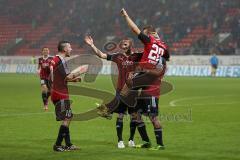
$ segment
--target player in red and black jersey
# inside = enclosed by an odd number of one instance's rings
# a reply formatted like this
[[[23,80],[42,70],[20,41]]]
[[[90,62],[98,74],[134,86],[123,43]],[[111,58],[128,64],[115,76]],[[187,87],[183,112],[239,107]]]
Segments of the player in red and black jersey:
[[[90,46],[98,57],[117,63],[118,73],[119,71],[118,78],[116,91],[116,95],[114,99],[109,103],[100,107],[107,108],[107,109],[109,113],[113,112],[118,113],[118,117],[116,121],[116,127],[118,139],[118,148],[124,148],[125,146],[122,138],[123,124],[123,117],[125,113],[127,110],[130,115],[131,119],[130,124],[130,135],[128,145],[130,147],[134,147],[135,145],[134,141],[133,141],[136,128],[137,126],[143,141],[149,142],[149,139],[147,134],[145,125],[143,121],[137,121],[137,119],[136,112],[134,107],[131,107],[122,101],[119,97],[120,97],[120,93],[122,89],[125,84],[127,79],[129,76],[129,74],[135,70],[136,62],[137,62],[141,59],[142,55],[142,53],[133,53],[132,50],[132,42],[129,38],[124,39],[119,43],[119,47],[123,52],[121,53],[109,54],[101,52],[100,50],[96,48],[93,42],[93,40],[90,36],[86,36],[85,38],[85,42]],[[103,111],[102,113],[100,109],[99,113],[102,117],[104,112]]]
[[[142,93],[143,94],[144,102],[141,112],[147,114],[152,122],[153,125],[157,143],[157,147],[151,149],[155,150],[164,149],[162,137],[162,127],[158,118],[158,101],[160,94],[160,87],[161,81],[165,73],[166,67],[166,61],[168,61],[170,56],[169,57],[168,47],[160,38],[157,33],[154,27],[150,26],[144,27],[142,31],[141,31],[128,15],[124,8],[123,10],[122,8],[121,13],[124,18],[132,31],[135,33],[144,45],[144,52],[139,64],[137,73],[139,70],[141,74],[134,74],[138,76],[132,77],[127,80],[127,84],[124,87],[122,94],[123,96],[127,97],[128,95],[129,88],[133,88],[141,86],[144,86]]]
[[[48,99],[50,95],[50,85],[49,81],[50,73],[50,63],[53,57],[49,56],[49,48],[47,47],[43,47],[42,50],[42,58],[41,56],[38,60],[38,73],[40,77],[41,85],[42,95],[42,99],[44,106],[44,110],[47,111],[48,109]]]
[[[81,80],[79,77],[81,73],[80,72],[72,73],[69,71],[68,66],[66,61],[66,57],[69,57],[72,50],[70,43],[67,41],[60,41],[58,45],[58,55],[54,56],[51,62],[50,71],[51,69],[51,79],[52,83],[51,94],[51,99],[55,107],[56,120],[58,121],[62,121],[62,124],[61,124],[56,142],[53,147],[53,150],[56,151],[61,152],[67,150],[75,150],[79,149],[78,147],[72,144],[70,138],[69,127],[73,114],[72,115],[71,104],[69,98],[69,94],[68,89],[67,82],[76,82]],[[62,146],[62,142],[64,138],[65,140],[66,146]]]

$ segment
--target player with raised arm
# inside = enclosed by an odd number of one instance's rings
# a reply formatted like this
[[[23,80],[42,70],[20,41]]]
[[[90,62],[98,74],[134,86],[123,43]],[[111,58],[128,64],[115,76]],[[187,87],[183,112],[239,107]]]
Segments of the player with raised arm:
[[[162,126],[158,118],[158,102],[160,95],[160,89],[161,81],[165,73],[166,67],[166,63],[169,59],[169,54],[167,45],[161,40],[153,26],[144,27],[142,31],[141,31],[128,15],[124,8],[123,10],[122,8],[121,13],[130,28],[138,37],[144,45],[144,52],[142,57],[140,63],[138,70],[140,70],[142,74],[133,78],[130,78],[127,85],[125,85],[125,89],[122,95],[124,96],[128,96],[128,92],[125,91],[130,88],[134,88],[140,86],[144,86],[144,90],[142,92],[144,100],[143,106],[141,110],[142,113],[148,115],[153,125],[156,138],[157,146],[151,149],[156,150],[164,149],[164,146],[162,136]]]
[[[56,142],[53,147],[53,150],[58,152],[74,150],[78,150],[79,148],[71,143],[70,136],[69,127],[73,114],[72,115],[71,104],[69,98],[69,94],[68,89],[67,82],[76,82],[81,80],[79,77],[81,73],[79,72],[71,73],[68,68],[66,61],[66,57],[69,57],[72,50],[70,43],[67,41],[60,41],[58,45],[58,55],[54,56],[50,66],[51,74],[52,87],[51,92],[51,99],[55,107],[56,120],[58,121],[62,121],[62,124],[61,124]],[[65,140],[66,146],[62,146],[62,142],[64,138]]]
[[[40,79],[41,83],[42,99],[44,107],[44,110],[47,111],[48,109],[48,101],[50,94],[50,85],[49,81],[50,73],[50,63],[53,57],[49,56],[49,48],[47,47],[43,47],[42,50],[42,58],[41,56],[38,60],[38,72]]]
[[[143,28],[142,32],[128,15],[124,8],[123,10],[122,8],[121,13],[122,15],[125,19],[128,25],[133,32],[134,33],[138,36],[139,40],[144,44],[144,52],[142,57],[140,61],[140,64],[138,68],[138,72],[145,73],[144,76],[139,77],[138,80],[139,81],[135,80],[135,86],[130,86],[132,87],[144,85],[151,85],[151,84],[155,79],[151,77],[150,79],[148,75],[158,75],[158,71],[159,71],[156,67],[158,66],[159,62],[164,61],[164,62],[169,61],[169,57],[168,46],[161,40],[154,27],[150,25]],[[145,82],[142,84],[140,83]]]
[[[85,38],[85,42],[90,46],[98,57],[104,59],[112,61],[116,63],[118,68],[119,73],[118,78],[115,98],[109,103],[105,105],[102,105],[103,109],[107,107],[108,111],[111,115],[112,112],[118,113],[118,116],[116,122],[116,127],[118,139],[118,148],[125,148],[125,147],[122,136],[123,128],[123,117],[127,109],[131,119],[130,124],[130,135],[128,145],[130,147],[135,147],[135,145],[134,141],[133,141],[136,128],[137,126],[141,137],[143,141],[150,144],[145,125],[143,121],[137,121],[137,115],[134,107],[130,107],[119,99],[119,95],[121,90],[123,86],[126,82],[126,80],[131,72],[134,71],[135,66],[135,62],[137,62],[141,59],[142,53],[133,53],[132,50],[132,42],[129,38],[124,39],[120,42],[119,47],[124,52],[122,53],[109,54],[101,52],[95,45],[94,46],[93,40],[90,36],[86,36]],[[100,110],[99,113],[102,117],[104,113]]]

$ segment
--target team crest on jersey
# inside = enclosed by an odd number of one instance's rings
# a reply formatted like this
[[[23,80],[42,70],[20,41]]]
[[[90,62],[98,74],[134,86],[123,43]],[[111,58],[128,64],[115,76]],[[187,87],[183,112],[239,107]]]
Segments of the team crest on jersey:
[[[123,61],[122,64],[124,67],[130,66],[133,65],[133,61],[131,61],[125,60],[127,61]]]
[[[49,65],[49,63],[42,63],[42,67],[48,67]]]

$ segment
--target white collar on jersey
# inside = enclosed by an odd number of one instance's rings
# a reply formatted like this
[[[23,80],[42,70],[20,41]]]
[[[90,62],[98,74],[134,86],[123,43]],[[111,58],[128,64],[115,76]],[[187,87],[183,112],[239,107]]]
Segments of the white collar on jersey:
[[[44,56],[42,58],[45,60],[49,58],[49,54],[45,59]]]

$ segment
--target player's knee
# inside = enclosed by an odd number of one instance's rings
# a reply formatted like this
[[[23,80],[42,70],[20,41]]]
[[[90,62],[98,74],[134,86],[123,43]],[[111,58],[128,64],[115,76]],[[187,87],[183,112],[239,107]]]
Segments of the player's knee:
[[[139,113],[136,114],[137,118],[137,122],[142,122],[143,120],[142,119],[142,115]]]
[[[46,85],[42,85],[41,89],[43,90],[41,91],[47,93],[48,91],[48,89]]]
[[[133,113],[129,116],[131,116],[131,119],[135,119],[136,120],[138,116],[137,113]]]
[[[141,116],[137,116],[136,122],[139,124],[144,122],[143,121],[143,120]]]
[[[150,119],[155,129],[156,128],[162,128],[161,124],[160,123],[160,122],[157,117],[153,116],[155,117],[150,117]]]
[[[154,123],[154,128],[162,128],[159,122],[155,122],[157,123]]]
[[[153,124],[154,128],[162,128],[160,122],[158,121],[154,121]]]
[[[133,117],[135,118],[132,117],[130,120],[130,122],[136,122],[137,123],[138,122],[137,118]]]
[[[69,127],[68,126],[70,125],[71,119],[65,119],[62,121],[62,125]]]
[[[118,119],[123,119],[124,115],[125,114],[120,113],[119,115],[118,113]]]

